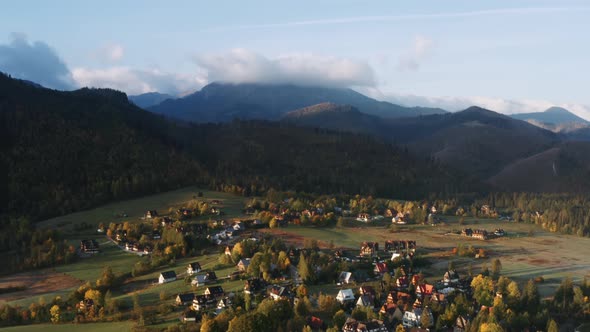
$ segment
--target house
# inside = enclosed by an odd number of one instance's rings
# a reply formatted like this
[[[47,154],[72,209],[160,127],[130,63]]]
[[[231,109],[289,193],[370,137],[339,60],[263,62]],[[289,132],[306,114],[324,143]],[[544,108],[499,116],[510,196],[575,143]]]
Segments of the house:
[[[266,284],[264,280],[259,278],[253,278],[255,279],[250,279],[246,281],[244,288],[244,293],[249,294],[254,294],[262,292],[265,288]]]
[[[375,299],[376,295],[376,293],[375,289],[371,286],[361,286],[359,289],[359,293],[362,297],[362,295],[366,295],[371,297],[371,299]]]
[[[164,271],[166,272],[162,272],[159,277],[159,282],[160,284],[174,281],[176,280],[176,273],[173,271]]]
[[[145,215],[145,219],[152,219],[157,217],[158,215],[157,211],[155,210],[148,210]]]
[[[390,321],[396,319],[394,320],[401,321],[403,318],[403,312],[397,304],[391,303],[385,303],[381,308],[379,312],[379,314],[383,315],[388,317]]]
[[[80,241],[80,251],[84,253],[93,254],[100,252],[98,242],[95,240],[89,240],[85,239]]]
[[[342,304],[350,303],[350,302],[355,300],[355,297],[353,292],[352,289],[343,289],[339,291],[336,297],[336,300]]]
[[[224,295],[225,294],[223,288],[220,286],[211,286],[213,287],[209,287],[204,291],[204,295],[207,295],[214,298],[218,298]]]
[[[417,327],[421,325],[421,317],[423,314],[430,315],[430,321],[433,322],[433,319],[431,311],[427,308],[423,309],[419,308],[414,308],[413,310],[407,311],[405,312],[403,316],[402,323],[404,327],[409,328]]]
[[[506,235],[505,231],[502,229],[499,228],[494,231],[494,235],[498,237],[502,237]]]
[[[273,285],[268,288],[269,296],[275,301],[288,296],[289,294],[288,290],[285,287],[277,285]]]
[[[220,299],[217,305],[215,312],[216,315],[218,315],[226,309],[231,307],[232,302],[231,301],[230,297],[225,297],[221,299]]]
[[[348,317],[341,331],[346,332],[387,332],[388,330],[382,321],[374,319],[370,321],[364,322],[360,322],[350,317]]]
[[[209,271],[207,272],[206,273],[206,277],[208,281],[213,281],[217,280],[217,277],[215,272],[213,271]]]
[[[237,265],[237,269],[242,272],[246,272],[250,263],[251,259],[249,258],[243,258],[242,260],[241,258]]]
[[[326,325],[320,318],[313,316],[309,316],[306,320],[307,325],[308,325],[314,330],[324,330],[326,329]]]
[[[200,319],[198,312],[197,312],[193,310],[187,310],[181,317],[181,322],[195,322]]]
[[[443,282],[446,286],[447,285],[450,283],[458,283],[459,281],[459,276],[456,270],[450,270],[446,272],[445,273],[443,277]]]
[[[358,299],[356,303],[356,306],[359,307],[371,308],[371,310],[374,306],[373,300],[371,296],[369,295],[361,295]]]
[[[225,255],[231,256],[232,254],[232,252],[233,246],[228,246],[230,245],[226,246],[225,251],[224,250]]]
[[[441,293],[437,292],[432,294],[430,299],[431,303],[435,303],[435,302],[442,305],[446,305],[448,303],[446,294]]]
[[[430,296],[432,295],[434,290],[434,286],[429,284],[425,284],[421,285],[418,285],[416,288],[416,295],[422,298],[427,297],[425,296]]]
[[[195,295],[194,293],[185,293],[183,294],[178,294],[175,301],[176,305],[180,306],[181,305],[188,305],[192,304],[194,299]]]
[[[207,276],[204,274],[200,274],[202,275],[196,275],[194,279],[191,281],[191,285],[198,287],[202,286],[207,283]]]
[[[374,269],[374,273],[382,275],[388,272],[388,269],[386,264],[384,263],[376,263]]]
[[[371,216],[369,214],[365,213],[360,213],[356,219],[358,221],[365,222],[369,222],[371,220]]]
[[[348,284],[351,282],[352,274],[351,272],[344,272],[344,271],[340,273],[338,280],[338,285],[347,284]]]
[[[193,310],[198,311],[204,310],[212,306],[215,302],[212,298],[206,295],[195,295],[195,297],[193,301]]]
[[[485,230],[474,230],[471,236],[473,238],[479,239],[482,240],[487,240],[488,236],[488,232]]]
[[[361,244],[361,248],[360,255],[365,256],[371,256],[375,254],[379,251],[379,246],[377,242],[364,242]]]
[[[157,240],[161,239],[161,234],[159,230],[154,230],[152,233],[152,238],[153,240]]]
[[[187,273],[188,275],[192,275],[201,271],[201,268],[200,263],[196,262],[192,262],[194,263],[189,263],[187,269]]]
[[[453,332],[465,332],[468,330],[470,322],[469,319],[464,316],[460,316],[462,315],[458,316],[455,322],[455,324],[453,328]]]
[[[398,258],[402,257],[402,254],[395,252],[393,252],[391,257],[391,261],[394,261]]]
[[[409,287],[410,281],[409,283],[409,278],[406,276],[400,276],[396,281],[396,287],[399,288],[405,288]]]

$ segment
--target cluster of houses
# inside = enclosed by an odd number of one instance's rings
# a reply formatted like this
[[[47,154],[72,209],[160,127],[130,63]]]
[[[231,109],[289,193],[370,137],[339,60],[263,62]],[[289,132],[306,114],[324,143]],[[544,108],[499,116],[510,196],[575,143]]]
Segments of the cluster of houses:
[[[245,222],[238,221],[234,221],[231,223],[222,220],[220,221],[213,221],[211,227],[213,228],[217,228],[221,227],[222,229],[216,233],[209,236],[209,239],[217,245],[221,245],[225,241],[231,240],[235,237],[239,236],[246,228]]]
[[[384,248],[385,252],[392,254],[391,259],[393,261],[399,257],[411,259],[414,255],[417,248],[416,241],[414,240],[389,240],[384,243]],[[379,254],[379,242],[362,242],[360,247],[360,257],[372,257]]]
[[[461,231],[461,235],[467,237],[469,237],[482,240],[486,240],[495,237],[502,237],[506,235],[506,233],[503,229],[499,228],[495,229],[493,233],[488,232],[487,230],[481,229],[476,229],[466,228]]]
[[[92,240],[84,239],[80,241],[80,253],[87,254],[95,254],[100,252],[99,245],[97,241],[93,239]]]

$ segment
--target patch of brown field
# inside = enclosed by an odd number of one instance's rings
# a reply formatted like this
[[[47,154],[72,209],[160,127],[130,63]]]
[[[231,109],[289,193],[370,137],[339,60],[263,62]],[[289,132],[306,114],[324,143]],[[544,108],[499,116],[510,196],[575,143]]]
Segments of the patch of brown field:
[[[262,229],[261,232],[265,233],[269,233],[276,237],[280,238],[284,241],[287,246],[292,246],[296,248],[302,248],[304,244],[305,237],[300,235],[295,234],[282,231],[278,229]],[[329,249],[329,241],[323,241],[319,240],[318,245],[320,249]]]
[[[38,270],[40,271],[35,271],[20,273],[0,278],[0,288],[24,287],[25,289],[3,294],[0,294],[0,302],[11,301],[29,297],[38,296],[44,294],[58,291],[78,286],[82,284],[83,282],[68,275],[59,273],[49,270]]]
[[[546,259],[537,258],[533,259],[529,259],[529,262],[534,265],[538,265],[543,266],[550,264],[551,262],[548,260]]]

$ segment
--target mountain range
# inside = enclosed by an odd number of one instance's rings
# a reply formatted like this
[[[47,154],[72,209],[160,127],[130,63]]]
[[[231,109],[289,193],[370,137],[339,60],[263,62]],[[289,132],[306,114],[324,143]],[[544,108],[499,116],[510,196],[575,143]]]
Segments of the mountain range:
[[[145,108],[157,105],[165,100],[170,99],[176,99],[172,95],[155,92],[143,93],[145,94],[135,95],[129,96],[128,99],[136,105],[142,108]]]
[[[356,108],[361,112],[386,118],[398,118],[429,114],[446,113],[446,111],[436,108],[414,107],[407,107],[373,99],[351,89],[318,87],[307,87],[292,85],[278,85],[249,83],[239,84],[211,83],[199,91],[181,98],[166,100],[159,104],[147,108],[149,111],[167,116],[167,117],[201,123],[206,122],[226,122],[237,118],[242,119],[254,119],[279,120],[285,113],[305,107],[321,103],[329,102],[350,105]]]

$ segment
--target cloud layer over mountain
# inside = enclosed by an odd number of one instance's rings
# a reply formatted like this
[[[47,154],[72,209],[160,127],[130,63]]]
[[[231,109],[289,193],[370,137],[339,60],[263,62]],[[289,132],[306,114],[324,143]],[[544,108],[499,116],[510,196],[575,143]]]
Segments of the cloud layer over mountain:
[[[227,53],[212,55],[197,55],[193,58],[198,66],[206,70],[208,81],[216,81],[238,83],[268,83],[293,84],[309,86],[350,87],[355,86],[375,86],[374,71],[368,63],[345,58],[307,54],[293,54],[269,58],[245,49],[234,49]]]

